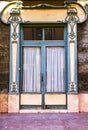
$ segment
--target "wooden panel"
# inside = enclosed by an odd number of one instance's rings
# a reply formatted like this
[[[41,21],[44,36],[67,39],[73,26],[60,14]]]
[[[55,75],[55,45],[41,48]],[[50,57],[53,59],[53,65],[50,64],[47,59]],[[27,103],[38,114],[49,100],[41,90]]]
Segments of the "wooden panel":
[[[66,94],[45,94],[45,105],[66,105]]]
[[[42,101],[41,102],[42,98],[42,95],[40,94],[21,94],[21,99],[20,97],[21,101],[21,104],[19,105],[41,105]]]

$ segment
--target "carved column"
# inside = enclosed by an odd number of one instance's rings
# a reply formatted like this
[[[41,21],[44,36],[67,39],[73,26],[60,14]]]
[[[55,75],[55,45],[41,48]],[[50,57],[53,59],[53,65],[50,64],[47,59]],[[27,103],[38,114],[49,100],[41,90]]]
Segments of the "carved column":
[[[76,9],[71,7],[71,8],[68,9],[67,13],[68,17],[67,15],[66,20],[68,24],[68,46],[67,44],[68,50],[68,67],[69,65],[68,70],[68,92],[72,93],[76,93],[77,91],[77,23],[79,20],[78,16],[77,15],[77,11]]]
[[[17,8],[13,8],[10,13],[10,17],[9,17],[8,21],[10,24],[10,80],[9,93],[19,93],[19,83],[18,79],[19,75],[19,64],[18,60],[19,56],[19,28],[21,20],[20,15],[20,10]]]

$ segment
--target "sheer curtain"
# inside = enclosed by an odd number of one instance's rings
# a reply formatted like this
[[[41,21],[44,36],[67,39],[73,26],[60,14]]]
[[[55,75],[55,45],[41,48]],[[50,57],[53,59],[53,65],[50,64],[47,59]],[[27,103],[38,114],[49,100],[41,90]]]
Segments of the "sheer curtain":
[[[49,92],[63,92],[65,91],[64,80],[64,65],[65,67],[64,62],[64,47],[47,47],[47,82],[46,91]]]
[[[23,91],[26,92],[40,92],[40,48],[38,47],[24,47],[23,50]]]

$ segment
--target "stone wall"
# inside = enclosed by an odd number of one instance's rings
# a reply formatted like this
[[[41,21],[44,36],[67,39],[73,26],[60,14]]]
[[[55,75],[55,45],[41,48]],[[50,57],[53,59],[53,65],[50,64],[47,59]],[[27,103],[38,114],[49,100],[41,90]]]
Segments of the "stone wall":
[[[86,22],[79,25],[78,26],[78,82],[79,92],[84,92],[82,91],[87,92],[88,90],[88,17]],[[87,11],[88,10],[88,6],[86,6]]]
[[[10,38],[9,32],[10,34],[10,29],[9,25],[6,25],[0,22],[0,112],[8,112],[8,96],[7,92],[8,94],[9,80],[9,50],[10,52],[9,47],[10,42],[9,38],[10,40],[9,36]]]
[[[10,39],[10,26],[8,25],[6,25],[0,22],[0,93],[7,93],[8,92],[9,80],[9,53],[10,49],[9,51]]]
[[[67,0],[29,0],[31,1],[27,0],[20,0],[22,1],[24,6],[30,6],[39,4],[44,3],[53,5],[62,6],[65,4],[63,3]],[[8,2],[16,1],[20,1],[18,0],[1,0],[4,1],[10,1]],[[71,1],[78,1],[76,0],[68,0]]]

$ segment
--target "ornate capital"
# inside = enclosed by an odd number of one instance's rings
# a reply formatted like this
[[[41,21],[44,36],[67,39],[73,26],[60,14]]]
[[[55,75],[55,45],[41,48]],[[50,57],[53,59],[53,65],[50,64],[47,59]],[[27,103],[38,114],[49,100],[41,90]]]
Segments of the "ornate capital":
[[[65,20],[66,22],[67,20],[67,24],[68,23],[70,27],[69,37],[73,42],[73,38],[74,39],[76,35],[74,29],[75,25],[79,20],[78,16],[77,15],[77,9],[73,7],[69,8],[67,12],[67,16]]]
[[[18,38],[17,27],[18,25],[22,20],[20,16],[20,12],[19,8],[13,8],[12,10],[11,8],[10,16],[8,20],[9,23],[12,24],[13,29],[12,36],[13,40],[16,40]]]

